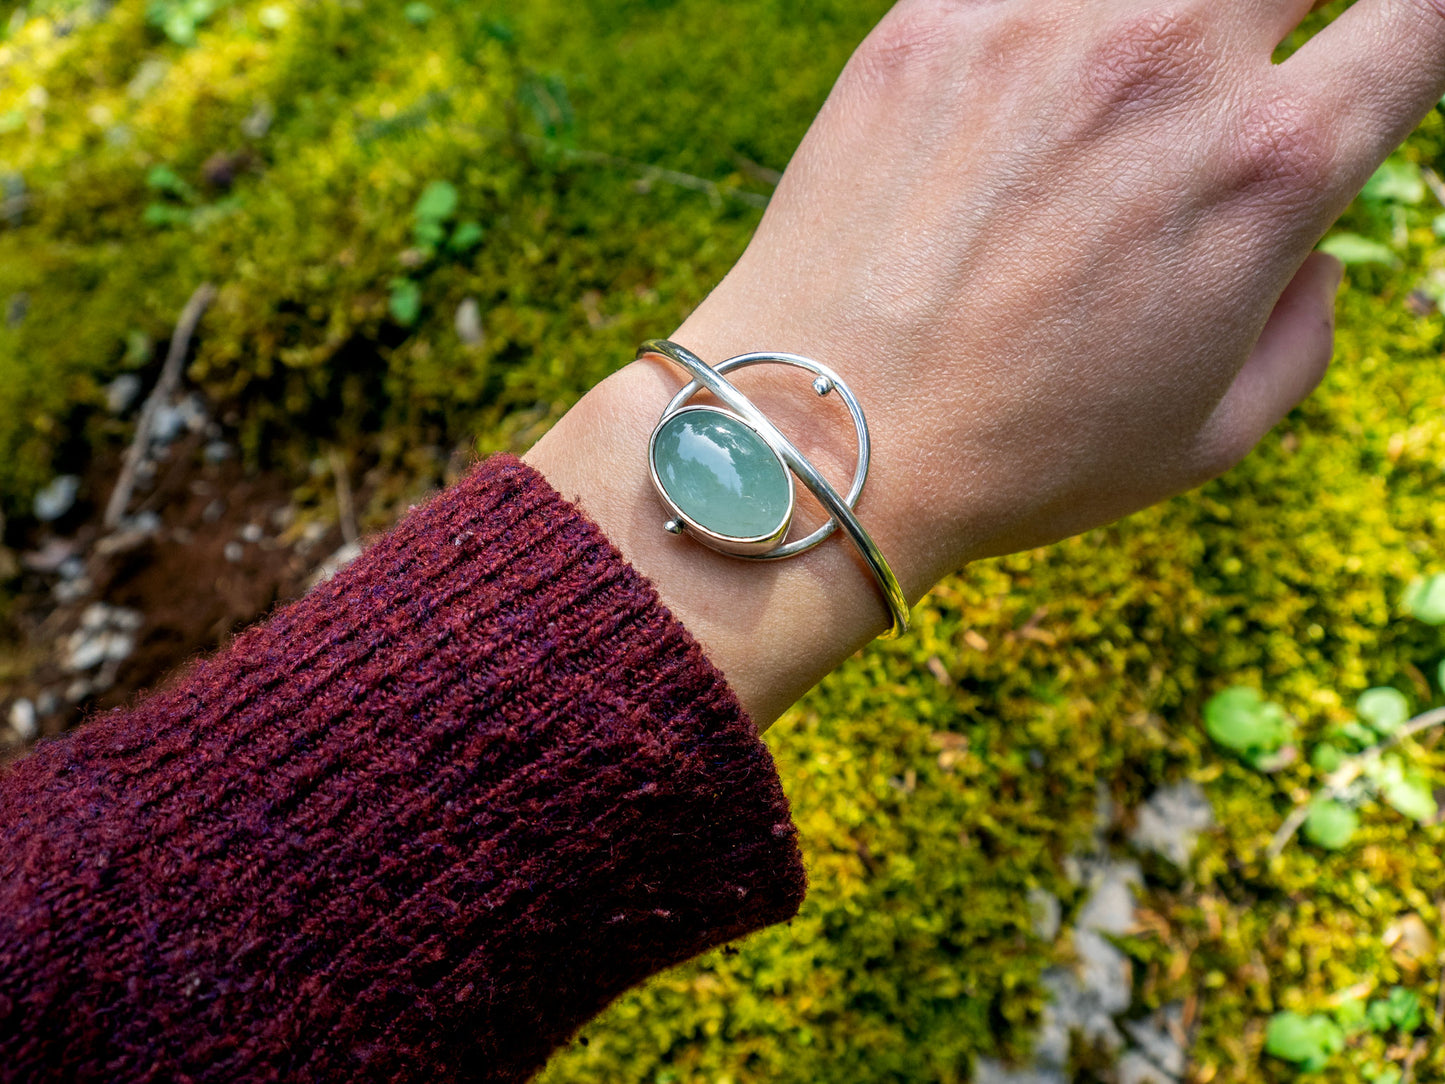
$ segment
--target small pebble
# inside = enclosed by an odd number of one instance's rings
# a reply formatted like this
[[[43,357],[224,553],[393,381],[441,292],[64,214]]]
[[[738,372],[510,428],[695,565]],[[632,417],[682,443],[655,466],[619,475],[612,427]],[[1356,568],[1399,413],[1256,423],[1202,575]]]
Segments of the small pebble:
[[[8,715],[9,726],[19,740],[26,742],[34,739],[38,733],[36,706],[28,699],[22,698],[17,700],[11,705]]]
[[[208,463],[217,464],[224,462],[231,458],[233,450],[229,444],[223,440],[212,440],[205,445],[204,452],[204,458]]]
[[[234,563],[238,563],[244,558],[244,550],[241,543],[234,541],[226,543],[223,552],[224,556],[227,561]]]
[[[459,304],[454,317],[454,327],[459,339],[465,346],[476,346],[484,342],[485,336],[479,304],[475,298],[468,297]]]
[[[127,412],[135,402],[141,390],[141,380],[135,373],[125,373],[116,377],[106,388],[107,407],[111,414],[121,415]]]
[[[35,495],[33,506],[34,516],[42,522],[52,522],[62,517],[73,508],[80,486],[80,480],[76,475],[59,475]]]
[[[215,523],[224,515],[225,509],[225,505],[223,501],[218,498],[210,502],[202,512],[202,518],[205,523]]]
[[[242,541],[252,544],[259,543],[264,536],[263,529],[257,524],[249,523],[242,527],[240,534]]]
[[[134,651],[135,645],[134,637],[128,633],[122,632],[111,632],[104,637],[105,645],[105,656],[108,661],[115,662],[121,662],[128,658]]]
[[[148,535],[158,533],[162,525],[160,516],[154,510],[144,510],[126,520],[126,529],[143,533]]]
[[[63,580],[54,585],[52,590],[53,596],[59,604],[67,605],[79,601],[89,595],[93,589],[93,585],[87,576],[72,580]]]
[[[82,629],[70,637],[68,654],[64,662],[64,668],[71,672],[85,672],[98,666],[107,658],[107,647],[105,634],[93,634]]]

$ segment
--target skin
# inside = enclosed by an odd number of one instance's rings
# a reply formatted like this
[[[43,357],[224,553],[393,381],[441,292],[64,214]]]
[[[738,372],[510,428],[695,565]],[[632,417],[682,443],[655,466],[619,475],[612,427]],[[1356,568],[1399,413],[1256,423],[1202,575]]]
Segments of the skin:
[[[873,467],[857,510],[913,600],[968,561],[1056,541],[1192,488],[1234,465],[1320,381],[1330,361],[1339,263],[1311,249],[1380,163],[1445,92],[1445,0],[1361,0],[1282,65],[1271,52],[1311,9],[1311,0],[902,0],[856,50],[793,159],[749,247],[729,275],[671,337],[713,363],[747,350],[785,350],[817,358],[840,373],[863,402],[874,443]],[[647,477],[646,441],[666,402],[685,381],[668,363],[650,357],[627,366],[595,388],[525,457],[565,495],[578,501],[704,646],[761,729],[888,622],[878,591],[847,540],[837,535],[803,557],[765,564],[736,561],[660,530],[666,515]],[[803,375],[776,369],[737,374],[736,382],[842,490],[852,474],[852,432],[838,405],[814,398]],[[805,527],[818,522],[815,506],[800,514]]]

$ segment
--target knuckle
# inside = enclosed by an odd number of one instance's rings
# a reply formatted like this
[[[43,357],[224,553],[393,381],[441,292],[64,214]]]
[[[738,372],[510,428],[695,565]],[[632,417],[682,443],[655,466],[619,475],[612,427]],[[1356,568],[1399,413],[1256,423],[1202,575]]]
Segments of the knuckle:
[[[1106,28],[1100,41],[1085,59],[1082,77],[1085,100],[1109,114],[1147,108],[1204,90],[1210,67],[1205,19],[1193,11],[1162,8],[1134,14]]]
[[[1233,146],[1226,155],[1226,168],[1231,189],[1249,194],[1257,194],[1274,202],[1292,203],[1313,201],[1329,183],[1333,150],[1328,126],[1322,123],[1313,110],[1297,98],[1276,98],[1252,107],[1232,135]]]
[[[929,68],[944,55],[949,45],[952,32],[945,7],[937,2],[917,2],[897,5],[862,43],[854,54],[851,65],[864,80],[870,83],[887,85],[922,68]]]
[[[1420,10],[1422,15],[1428,19],[1445,21],[1445,0],[1415,0],[1417,6]]]

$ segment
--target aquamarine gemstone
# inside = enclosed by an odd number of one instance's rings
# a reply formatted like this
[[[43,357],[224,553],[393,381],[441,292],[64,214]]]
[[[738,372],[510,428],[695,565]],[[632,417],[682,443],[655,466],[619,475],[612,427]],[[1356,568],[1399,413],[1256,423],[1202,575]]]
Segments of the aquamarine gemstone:
[[[652,446],[656,474],[671,501],[684,515],[713,533],[737,539],[769,537],[787,524],[791,513],[791,488],[786,466],[755,431],[734,417],[709,407],[681,411],[661,424]]]

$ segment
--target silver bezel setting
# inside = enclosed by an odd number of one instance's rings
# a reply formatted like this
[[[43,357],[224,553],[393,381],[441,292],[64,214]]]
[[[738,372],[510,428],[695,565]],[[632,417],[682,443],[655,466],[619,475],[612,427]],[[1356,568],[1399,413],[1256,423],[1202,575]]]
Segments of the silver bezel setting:
[[[730,411],[708,405],[691,405],[667,412],[655,426],[649,441],[649,468],[654,487],[663,502],[688,533],[709,547],[734,556],[755,557],[764,555],[776,549],[789,532],[796,504],[796,492],[792,473],[774,446],[745,419]],[[723,535],[709,529],[687,514],[670,496],[658,472],[656,454],[657,439],[664,426],[679,416],[691,413],[705,413],[724,416],[738,423],[756,436],[772,455],[787,484],[788,495],[786,511],[780,526],[768,535],[745,537]]]
[[[649,442],[649,470],[660,499],[675,514],[663,524],[670,533],[686,532],[719,552],[752,560],[775,560],[794,556],[815,547],[841,526],[877,581],[893,623],[885,637],[901,636],[910,625],[907,598],[884,556],[852,511],[867,478],[870,454],[869,434],[861,406],[842,378],[822,364],[797,354],[758,352],[738,355],[711,366],[686,348],[667,340],[648,340],[638,349],[637,358],[656,354],[686,371],[692,380],[668,402]],[[695,523],[678,508],[667,493],[656,471],[655,448],[658,431],[674,414],[691,409],[709,409],[732,417],[760,437],[784,465],[789,479],[789,513],[784,530],[767,545],[763,539],[737,539],[719,535]],[[841,496],[785,435],[724,377],[730,371],[760,364],[779,364],[801,368],[814,374],[812,389],[820,398],[835,393],[848,409],[856,431],[858,456],[853,481],[846,497]],[[795,475],[810,490],[831,518],[805,538],[784,542],[795,506],[792,480]],[[688,406],[689,399],[706,389],[728,409]]]

